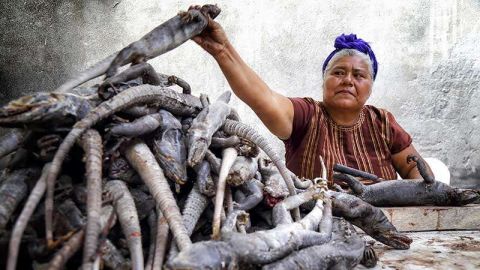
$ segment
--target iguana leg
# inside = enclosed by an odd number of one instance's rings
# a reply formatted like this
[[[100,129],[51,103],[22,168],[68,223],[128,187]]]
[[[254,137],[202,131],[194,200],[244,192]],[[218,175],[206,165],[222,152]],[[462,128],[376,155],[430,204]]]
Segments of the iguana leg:
[[[130,67],[121,73],[116,75],[112,77],[107,78],[98,88],[98,93],[101,98],[105,100],[111,98],[114,94],[110,88],[122,83],[141,77],[142,77],[143,83],[153,85],[160,85],[162,82],[160,76],[156,73],[154,69],[150,64],[146,63],[140,63]]]
[[[433,175],[429,169],[427,164],[426,164],[425,160],[414,155],[408,155],[407,158],[407,163],[414,162],[415,162],[418,170],[423,179],[426,184],[430,184],[434,183],[435,180]]]
[[[136,45],[137,44],[133,43],[131,44],[120,51],[111,63],[109,67],[106,72],[106,78],[109,78],[115,75],[119,67],[120,67],[125,64],[130,63],[140,63],[143,58],[143,60],[145,59],[145,55],[141,55],[137,52],[141,50],[136,49]]]
[[[316,204],[312,211],[311,211],[304,217],[299,221],[295,222],[301,224],[302,228],[306,230],[319,231],[323,232],[327,232],[331,231],[332,217],[332,206],[330,198],[326,197],[321,200],[319,199],[316,200]]]
[[[184,80],[173,75],[172,75],[168,77],[168,82],[171,84],[175,84],[182,88],[183,89],[182,93],[185,94],[191,94],[191,88],[189,84]]]
[[[183,23],[188,23],[194,20],[199,20],[200,12],[201,6],[192,6],[189,8],[189,12],[182,11],[181,10],[178,14],[180,17]],[[197,10],[197,12],[190,12],[192,10]]]
[[[379,177],[373,174],[363,171],[359,170],[340,164],[335,164],[333,167],[333,171],[338,173],[347,174],[351,176],[358,177],[371,180],[375,182],[380,182]]]
[[[246,224],[248,223],[249,215],[248,213],[242,210],[232,210],[234,211],[230,212],[225,221],[223,227],[222,225],[221,233],[223,234],[232,232],[236,231],[236,227],[237,223]]]
[[[252,181],[252,180],[247,182],[240,186],[241,192],[245,193],[249,193],[249,195],[238,201],[234,202],[234,209],[244,210],[247,211],[253,208],[260,203],[263,199],[263,191],[260,187],[257,181]]]
[[[209,106],[210,105],[210,101],[208,95],[202,93],[199,98],[200,98],[201,103],[203,107],[204,108]]]
[[[373,243],[369,243],[371,242],[367,243],[364,250],[362,259],[360,263],[361,264],[368,268],[372,268],[376,266],[378,259],[378,258],[374,249],[373,248]]]
[[[338,180],[342,180],[345,181],[356,195],[362,195],[365,190],[366,186],[354,177],[347,174],[334,174],[334,179]]]
[[[210,166],[214,173],[219,174],[221,165],[221,159],[217,158],[214,153],[213,153],[209,150],[207,150],[205,154],[205,160],[207,160],[210,164]]]
[[[37,140],[37,147],[39,148],[40,152],[39,151],[39,156],[42,161],[49,161],[52,159],[62,140],[62,137],[57,134],[50,134],[44,136]]]
[[[258,156],[259,152],[259,149],[257,145],[250,141],[244,138],[240,138],[240,143],[236,145],[236,148],[240,155],[242,155],[248,157],[254,157]]]
[[[303,193],[288,197],[281,202],[275,205],[272,212],[272,216],[275,224],[277,226],[280,224],[287,224],[294,223],[289,212],[291,210],[305,203],[314,199],[318,195],[319,189],[310,190]]]
[[[324,207],[322,215],[322,219],[319,225],[318,231],[323,233],[331,233],[332,229],[333,218],[332,211],[332,202],[330,198],[324,198]]]
[[[451,191],[451,195],[453,198],[453,203],[451,204],[455,205],[460,206],[472,203],[475,204],[480,204],[480,192],[479,190],[475,190],[465,189],[454,188],[452,193]]]
[[[307,179],[301,179],[295,175],[296,174],[291,173],[291,176],[294,183],[296,189],[299,189],[304,190],[312,186],[313,184],[313,182],[311,180]]]
[[[299,231],[297,236],[301,239],[298,244],[299,249],[307,248],[307,247],[324,244],[330,241],[332,237],[332,230],[331,221],[329,230],[328,230],[324,232],[320,232],[304,230]],[[332,219],[330,215],[330,217],[330,222]]]
[[[330,188],[335,191],[340,192],[346,192],[341,186],[335,183],[334,182]]]
[[[249,252],[247,256],[245,256],[245,261],[254,264],[265,264],[270,263],[286,256],[294,251],[298,248],[298,244],[299,240],[292,234],[288,242],[284,245],[280,247],[267,251],[263,251]]]
[[[197,174],[197,179],[198,187],[201,193],[205,195],[210,197],[214,195],[215,195],[215,185],[212,178],[211,173],[210,163],[206,160],[204,160],[194,167],[194,169]]]
[[[241,141],[239,137],[235,135],[232,136],[224,138],[220,137],[212,137],[212,141],[210,146],[213,148],[220,148],[233,147],[239,144],[240,144]]]

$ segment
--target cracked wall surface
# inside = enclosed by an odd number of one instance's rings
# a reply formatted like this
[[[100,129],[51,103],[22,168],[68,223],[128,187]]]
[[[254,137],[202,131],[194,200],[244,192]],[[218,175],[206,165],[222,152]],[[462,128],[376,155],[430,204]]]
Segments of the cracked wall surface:
[[[379,71],[369,103],[392,111],[401,125],[413,136],[415,146],[424,157],[436,157],[448,165],[452,173],[452,184],[458,186],[480,186],[480,137],[479,133],[480,93],[480,2],[472,0],[423,1],[417,0],[395,1],[366,0],[350,1],[296,1],[279,0],[275,1],[215,1],[223,10],[216,20],[222,24],[233,44],[245,60],[274,90],[289,96],[310,96],[320,100],[322,95],[321,67],[324,59],[332,49],[334,37],[342,33],[354,33],[371,43],[379,61]],[[114,1],[44,0],[8,1],[2,0],[0,4],[0,26],[2,33],[0,40],[0,100],[4,102],[32,91],[50,91],[71,76],[139,38],[159,24],[194,3],[187,1],[147,1]],[[194,93],[206,93],[215,98],[229,87],[213,59],[191,41],[175,50],[150,61],[158,72],[177,75],[191,83]],[[265,129],[250,109],[234,97],[231,104],[236,107],[245,122],[258,126],[260,131],[271,139],[279,150],[283,152],[283,144]]]

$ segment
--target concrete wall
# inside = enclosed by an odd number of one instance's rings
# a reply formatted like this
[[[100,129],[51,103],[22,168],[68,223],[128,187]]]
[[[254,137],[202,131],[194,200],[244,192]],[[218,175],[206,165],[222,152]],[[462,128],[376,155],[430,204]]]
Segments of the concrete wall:
[[[444,161],[453,173],[453,184],[464,186],[480,185],[479,127],[480,99],[480,2],[472,0],[423,1],[419,0],[393,1],[368,0],[348,1],[325,0],[291,1],[217,1],[223,11],[217,19],[223,25],[231,40],[245,60],[276,91],[289,96],[309,96],[320,99],[322,95],[321,67],[323,60],[332,49],[334,37],[342,33],[354,33],[371,43],[379,61],[379,71],[369,103],[391,110],[401,125],[413,136],[415,146],[425,157],[434,156]],[[0,87],[2,100],[6,101],[27,92],[52,90],[68,77],[134,41],[182,9],[186,9],[193,2],[166,0],[158,1],[142,0],[138,1],[116,0],[96,1],[62,0],[52,1],[42,0],[9,1],[3,0],[0,7],[1,47]],[[192,85],[194,93],[208,93],[213,99],[229,87],[213,59],[191,41],[179,48],[151,61],[158,72],[176,75],[185,79]],[[232,104],[237,107],[245,122],[256,125],[259,121],[250,109],[234,97]],[[283,150],[282,143],[267,133],[263,125],[259,130],[273,139],[279,150]]]

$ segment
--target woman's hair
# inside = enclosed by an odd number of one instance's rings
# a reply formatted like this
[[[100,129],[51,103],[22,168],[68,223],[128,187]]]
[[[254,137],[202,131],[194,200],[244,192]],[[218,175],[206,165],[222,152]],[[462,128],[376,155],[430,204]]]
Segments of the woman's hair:
[[[323,72],[323,76],[324,80],[325,78],[326,73],[330,70],[335,62],[341,58],[347,56],[357,56],[359,57],[366,62],[368,67],[368,71],[370,72],[372,81],[374,77],[373,66],[372,62],[369,56],[355,49],[343,49],[338,52],[332,56],[332,57],[327,64]]]
[[[330,53],[325,60],[322,68],[324,78],[328,68],[326,67],[331,67],[331,64],[343,56],[359,56],[367,60],[368,65],[372,75],[373,80],[375,80],[377,74],[378,68],[378,63],[376,59],[375,55],[369,44],[363,40],[359,38],[354,34],[347,35],[343,34],[336,38],[334,44],[335,50]]]

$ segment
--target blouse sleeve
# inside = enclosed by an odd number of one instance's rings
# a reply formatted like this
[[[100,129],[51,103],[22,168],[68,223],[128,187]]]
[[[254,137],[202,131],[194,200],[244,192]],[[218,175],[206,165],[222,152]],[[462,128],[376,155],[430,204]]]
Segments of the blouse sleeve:
[[[406,132],[398,123],[392,113],[388,112],[387,113],[387,118],[390,125],[389,124],[390,138],[389,142],[390,151],[392,155],[400,152],[412,144],[412,138],[409,133]]]
[[[294,114],[292,126],[292,132],[290,138],[289,138],[283,142],[287,145],[289,145],[294,147],[300,144],[301,140],[304,136],[308,130],[309,125],[312,117],[314,113],[315,108],[313,103],[309,102],[304,98],[289,98],[293,105],[294,110]]]

